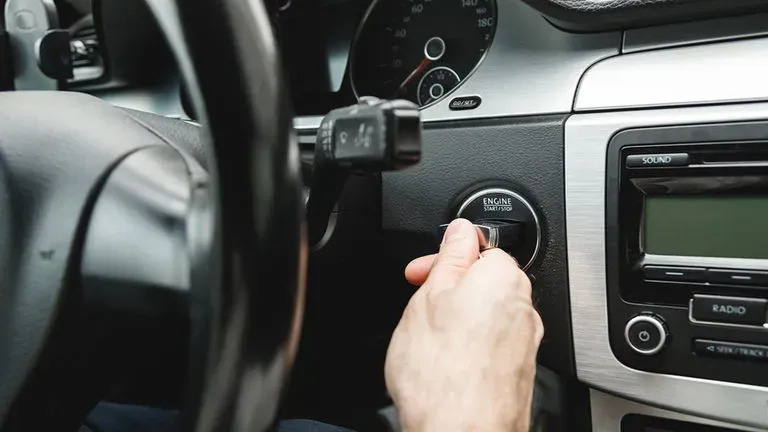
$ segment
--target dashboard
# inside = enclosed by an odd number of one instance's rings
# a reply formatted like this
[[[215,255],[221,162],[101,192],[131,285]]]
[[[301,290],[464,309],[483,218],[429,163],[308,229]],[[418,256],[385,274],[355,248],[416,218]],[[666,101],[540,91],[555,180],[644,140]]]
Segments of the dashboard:
[[[319,26],[316,21],[325,16],[312,5],[295,2],[281,19],[281,28],[307,28],[317,51],[329,54],[317,59],[307,57],[307,34],[293,35],[283,31],[288,68],[292,71],[292,85],[297,113],[306,116],[323,114],[333,107],[352,102],[359,96],[373,96],[382,98],[403,97],[422,106],[424,120],[441,120],[489,117],[570,111],[578,82],[583,72],[597,60],[619,53],[621,33],[580,34],[564,32],[554,27],[537,12],[521,2],[480,0],[439,6],[432,2],[350,2],[331,6],[336,22],[354,21],[355,25],[344,24],[346,31]],[[345,47],[346,51],[333,50],[337,46]],[[516,98],[507,97],[507,93],[516,94]],[[301,6],[310,9],[302,13]]]
[[[304,150],[310,153],[323,114],[364,97],[405,98],[419,104],[424,122],[423,162],[411,169],[362,180],[350,187],[340,207],[335,236],[345,239],[337,256],[328,251],[327,264],[344,259],[383,276],[368,292],[391,292],[394,285],[409,293],[400,276],[404,262],[435,247],[435,229],[461,212],[467,199],[492,190],[519,198],[534,213],[537,252],[527,270],[534,281],[535,303],[547,328],[539,355],[542,377],[551,372],[562,380],[563,394],[554,395],[552,405],[579,420],[555,430],[631,431],[751,431],[768,429],[767,337],[768,265],[763,255],[752,253],[768,240],[756,224],[753,237],[721,236],[720,246],[728,242],[729,257],[690,242],[689,249],[673,249],[684,241],[649,235],[650,208],[668,198],[683,206],[690,194],[709,199],[742,199],[744,214],[760,209],[768,195],[765,147],[768,142],[768,20],[764,2],[740,1],[575,2],[542,0],[291,0],[276,3],[274,18],[296,113],[294,123]],[[106,66],[104,79],[69,85],[70,90],[88,92],[121,107],[194,120],[169,51],[147,30],[122,40],[101,30]],[[395,321],[402,300],[357,296],[368,309],[347,312],[356,320]],[[115,66],[113,46],[126,51],[131,45],[151,47],[153,55]],[[380,243],[375,267],[348,253],[374,236]],[[691,209],[686,207],[655,219],[656,227],[675,219],[678,229],[662,231],[668,237],[691,226],[674,215]],[[324,284],[345,285],[332,270],[317,271]],[[721,309],[698,320],[699,306],[715,300]],[[151,77],[121,71],[152,66]],[[726,211],[708,227],[714,229],[730,221]],[[755,306],[748,322],[732,316]],[[645,239],[673,248],[658,253]],[[360,235],[366,228],[377,235]]]
[[[460,2],[443,3],[431,0],[412,2],[388,2],[380,0],[371,4],[362,21],[352,45],[350,67],[350,81],[356,96],[375,96],[381,98],[402,98],[413,101],[421,107],[427,107],[440,101],[454,90],[475,70],[492,43],[497,17],[495,0],[468,0]]]
[[[318,63],[327,62],[327,75],[316,75],[317,67],[311,64],[313,59],[305,54],[307,41],[303,34],[297,41],[292,33],[285,31],[281,32],[289,63],[303,74],[294,86],[299,92],[314,93],[318,99],[322,99],[322,92],[336,92],[338,97],[351,96],[355,99],[366,96],[382,98],[404,98],[425,107],[435,104],[446,97],[471,75],[485,56],[493,42],[498,14],[496,0],[471,0],[447,3],[430,0],[407,2],[379,1],[364,3],[347,2],[337,14],[349,14],[356,26],[349,26],[343,31],[321,27],[316,30],[321,52],[333,53],[326,58],[317,58]],[[305,22],[317,6],[304,3],[296,3],[285,9],[277,19],[281,29],[314,26],[316,22]],[[341,8],[338,3],[330,7],[335,11]],[[306,101],[298,107],[307,106]]]

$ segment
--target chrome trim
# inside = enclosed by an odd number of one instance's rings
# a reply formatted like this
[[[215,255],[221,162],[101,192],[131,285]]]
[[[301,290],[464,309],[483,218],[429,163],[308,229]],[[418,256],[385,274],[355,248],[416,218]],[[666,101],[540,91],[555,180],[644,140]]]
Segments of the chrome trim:
[[[537,236],[535,248],[531,258],[528,262],[521,266],[522,270],[527,270],[536,259],[540,251],[542,236],[542,232],[540,220],[536,211],[529,201],[519,194],[508,189],[500,188],[487,188],[479,191],[466,198],[460,206],[456,214],[456,218],[460,218],[467,206],[481,196],[492,193],[497,193],[511,196],[517,199],[525,205],[534,217],[534,221],[536,225]]]
[[[649,107],[679,106],[768,100],[768,86],[765,78],[768,74],[768,38],[759,38],[627,54],[604,60],[591,67],[582,78],[574,105],[574,111],[589,111]]]
[[[378,7],[382,0],[373,0],[363,16],[355,33],[350,50],[349,61],[349,77],[350,85],[356,98],[359,100],[361,96],[358,92],[355,85],[354,74],[355,57],[357,50],[357,42],[373,11]],[[493,2],[495,24],[494,24],[491,37],[487,44],[483,53],[477,63],[463,79],[459,77],[459,83],[454,88],[447,92],[439,99],[421,108],[426,108],[440,102],[445,99],[459,88],[463,82],[470,78],[477,70],[486,58],[492,47],[493,46],[499,24],[499,5],[497,0],[489,0]],[[426,57],[426,44],[424,49]],[[361,95],[365,97],[371,95]],[[502,4],[506,1],[502,0]]]
[[[425,72],[420,79],[417,88],[417,97],[419,105],[426,107],[448,96],[459,87],[461,86],[462,80],[459,76],[454,70],[449,67],[443,66],[439,66],[431,69]],[[454,75],[458,82],[456,86],[446,92],[434,101],[433,101],[428,104],[423,104],[421,100],[421,88],[423,84],[425,78],[432,73],[439,70],[445,70]],[[432,96],[431,91],[429,96]]]
[[[607,144],[615,133],[628,128],[761,120],[768,118],[768,102],[720,106],[587,114],[578,114],[570,117],[565,123],[565,190],[568,266],[576,368],[579,380],[591,386],[636,400],[671,409],[739,424],[748,424],[755,427],[768,428],[768,388],[702,379],[645,372],[631,369],[619,362],[612,352],[609,341],[606,292],[605,193]]]
[[[499,247],[499,237],[498,228],[480,224],[472,223],[479,235],[479,248],[481,252],[485,250]],[[451,224],[441,224],[438,231],[441,239],[443,237],[445,232],[450,225]]]
[[[431,37],[425,44],[423,52],[425,57],[431,61],[436,61],[440,59],[444,55],[446,47],[445,43],[443,39],[439,37]],[[429,44],[434,41],[438,41],[442,45],[442,49],[438,55],[430,55],[428,51]],[[495,25],[494,28],[495,30]]]
[[[308,133],[315,134],[317,130],[320,126],[324,117],[322,116],[298,116],[293,119],[294,128],[299,134],[304,133]]]
[[[701,257],[666,255],[646,255],[644,265],[680,267],[703,267],[715,269],[728,269],[748,271],[764,271],[768,270],[768,259],[742,258]]]
[[[499,248],[499,229],[496,227],[489,227],[483,225],[482,227],[489,231],[488,239],[487,244],[488,242],[488,248]]]
[[[287,10],[291,7],[292,3],[292,0],[285,0],[284,3],[280,4],[278,8],[279,13],[280,12],[283,12]]]
[[[623,399],[592,389],[589,391],[593,432],[616,432],[621,430],[621,419],[628,414],[635,414],[688,422],[705,425],[729,428],[737,428],[745,432],[761,432],[763,429],[750,428],[730,423],[715,421],[658,408]]]
[[[624,337],[626,342],[630,348],[638,354],[650,356],[654,355],[661,351],[665,346],[668,335],[665,327],[659,319],[649,315],[640,315],[633,318],[625,324]],[[659,331],[660,337],[659,343],[651,349],[644,350],[637,347],[632,343],[629,334],[631,327],[640,322],[646,322],[651,324]]]
[[[328,224],[324,233],[322,237],[319,242],[312,247],[312,252],[317,252],[324,248],[329,243],[332,238],[338,224],[339,212],[335,211],[330,214]]]
[[[727,168],[737,167],[741,168],[746,167],[768,167],[768,162],[721,162],[717,163],[694,164],[689,166],[691,168]]]
[[[622,47],[622,53],[628,53],[681,46],[748,38],[768,35],[768,14],[762,13],[733,17],[721,18],[702,21],[697,21],[634,29],[625,31]]]

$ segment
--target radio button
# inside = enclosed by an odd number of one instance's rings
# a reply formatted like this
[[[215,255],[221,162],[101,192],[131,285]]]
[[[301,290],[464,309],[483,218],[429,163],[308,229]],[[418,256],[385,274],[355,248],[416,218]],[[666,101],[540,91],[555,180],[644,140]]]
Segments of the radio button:
[[[691,307],[691,315],[694,320],[700,321],[726,323],[749,325],[763,325],[766,321],[766,308],[768,304],[768,300],[762,299],[727,297],[704,295],[694,295]]]
[[[689,163],[689,155],[686,153],[671,153],[669,154],[643,154],[627,156],[626,165],[629,168],[648,168],[671,167],[687,166]]]
[[[733,285],[764,285],[768,286],[768,272],[734,270],[724,269],[709,269],[707,272],[707,281],[714,283],[719,283]]]
[[[643,275],[646,280],[676,281],[689,282],[704,282],[706,279],[706,271],[704,268],[684,267],[645,266],[643,268]]]

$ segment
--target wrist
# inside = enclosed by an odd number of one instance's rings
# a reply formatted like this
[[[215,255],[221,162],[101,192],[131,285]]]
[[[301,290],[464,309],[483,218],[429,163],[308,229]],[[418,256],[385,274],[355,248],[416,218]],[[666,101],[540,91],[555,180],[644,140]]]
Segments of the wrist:
[[[454,420],[449,418],[446,418],[434,421],[422,422],[414,425],[402,424],[402,432],[441,432],[445,431],[466,432],[521,432],[528,430],[521,425],[517,427],[511,424],[504,425],[496,423],[489,423],[484,419],[476,421],[469,419]]]
[[[528,432],[530,419],[530,413],[527,409],[514,413],[509,412],[491,414],[485,409],[477,410],[436,410],[418,419],[400,418],[403,432],[442,432],[446,431],[465,432]]]
[[[528,432],[530,427],[533,380],[525,374],[518,378],[516,388],[501,390],[473,390],[471,385],[466,386],[460,393],[443,394],[441,399],[428,401],[424,404],[412,403],[408,405],[397,404],[403,432],[442,432],[446,431],[465,432]]]

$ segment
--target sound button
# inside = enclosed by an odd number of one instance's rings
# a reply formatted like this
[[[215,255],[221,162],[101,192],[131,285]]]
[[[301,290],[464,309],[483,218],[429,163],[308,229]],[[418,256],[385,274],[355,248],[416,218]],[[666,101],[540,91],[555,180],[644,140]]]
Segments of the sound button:
[[[653,168],[674,167],[687,166],[689,163],[689,155],[686,153],[674,153],[670,154],[645,154],[631,155],[626,158],[626,166],[629,168]]]

